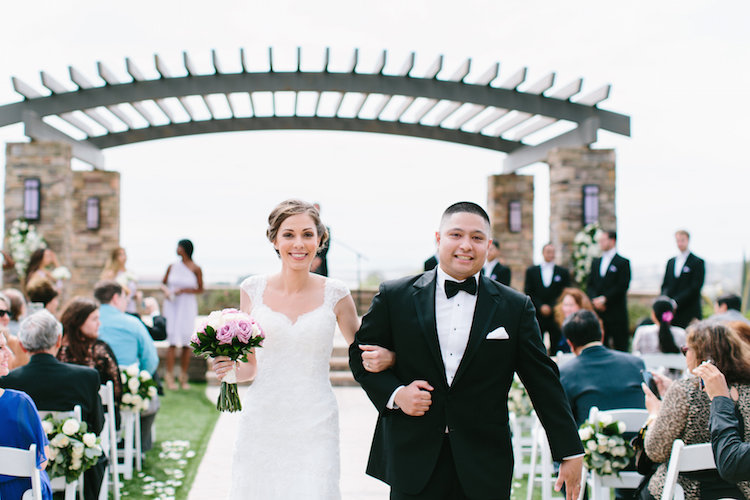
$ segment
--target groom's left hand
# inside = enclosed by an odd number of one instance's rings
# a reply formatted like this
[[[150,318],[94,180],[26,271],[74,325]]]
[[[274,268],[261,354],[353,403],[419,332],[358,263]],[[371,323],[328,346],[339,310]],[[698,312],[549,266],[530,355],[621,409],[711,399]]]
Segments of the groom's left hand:
[[[563,460],[560,466],[558,477],[554,487],[555,491],[560,491],[564,483],[566,491],[566,500],[578,500],[581,486],[581,479],[583,463],[583,456]]]

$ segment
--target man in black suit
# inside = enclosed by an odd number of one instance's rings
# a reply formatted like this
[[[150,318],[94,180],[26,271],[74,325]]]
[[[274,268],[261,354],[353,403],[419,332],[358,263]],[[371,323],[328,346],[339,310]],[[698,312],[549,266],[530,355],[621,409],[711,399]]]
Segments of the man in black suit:
[[[601,231],[597,237],[602,256],[593,259],[587,283],[587,292],[597,313],[602,321],[605,335],[604,344],[620,351],[629,351],[629,324],[627,306],[627,292],[631,277],[629,260],[619,255],[616,250],[617,234],[613,231]]]
[[[549,335],[549,354],[554,355],[558,350],[561,338],[560,328],[554,317],[554,307],[564,288],[570,286],[570,274],[567,268],[555,265],[555,248],[550,242],[543,247],[542,253],[544,261],[541,265],[532,266],[526,269],[524,291],[531,299],[536,309],[537,319],[543,336],[546,331]]]
[[[89,432],[100,433],[104,423],[103,407],[99,397],[100,379],[98,372],[92,368],[59,362],[55,357],[62,343],[62,326],[47,310],[41,310],[24,319],[19,328],[19,339],[24,350],[31,355],[29,363],[12,371],[6,376],[0,379],[0,387],[23,391],[30,396],[39,410],[52,411],[71,411],[76,404],[81,406],[83,420],[87,423]],[[101,461],[84,473],[84,495],[86,500],[97,500],[105,469],[105,461]]]
[[[327,254],[330,248],[331,237],[330,232],[330,227],[326,226],[328,233],[328,237],[318,250],[317,254],[311,265],[311,272],[328,277]],[[317,202],[312,205],[320,214],[320,206]]]
[[[694,319],[702,319],[701,294],[701,289],[704,283],[705,273],[705,264],[703,260],[690,252],[688,247],[690,237],[688,231],[680,230],[675,233],[676,242],[680,254],[668,260],[660,294],[671,297],[677,304],[674,318],[671,324],[685,328]]]
[[[383,283],[350,347],[350,367],[379,412],[367,473],[391,485],[391,499],[509,499],[513,461],[506,400],[515,371],[520,375],[548,435],[553,457],[563,462],[555,489],[566,485],[568,500],[578,497],[583,452],[575,423],[558,377],[556,365],[547,357],[530,299],[480,274],[490,242],[490,224],[486,212],[473,202],[460,202],[445,209],[436,238],[440,263],[437,269],[419,275]],[[378,344],[395,352],[395,366],[376,374],[365,370],[360,349],[361,344]]]
[[[424,268],[424,271],[428,271],[434,269],[438,264],[437,256],[435,255],[434,255],[425,260],[423,268]]]
[[[487,255],[487,260],[483,267],[486,276],[507,286],[510,286],[511,278],[511,272],[510,268],[504,265],[499,261],[500,253],[499,243],[493,240],[489,248]]]

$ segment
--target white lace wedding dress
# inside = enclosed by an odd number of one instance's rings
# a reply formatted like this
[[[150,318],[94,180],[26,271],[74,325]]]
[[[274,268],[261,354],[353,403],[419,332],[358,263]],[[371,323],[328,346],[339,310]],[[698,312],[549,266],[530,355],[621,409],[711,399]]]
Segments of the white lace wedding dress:
[[[259,322],[266,336],[263,347],[255,350],[258,363],[257,376],[242,399],[243,408],[240,418],[233,462],[231,500],[339,500],[339,435],[337,403],[329,381],[329,362],[332,350],[336,319],[333,309],[337,302],[350,292],[339,280],[326,279],[323,304],[293,321],[284,314],[274,311],[262,302],[266,283],[266,276],[252,276],[240,285],[252,301],[252,316]]]

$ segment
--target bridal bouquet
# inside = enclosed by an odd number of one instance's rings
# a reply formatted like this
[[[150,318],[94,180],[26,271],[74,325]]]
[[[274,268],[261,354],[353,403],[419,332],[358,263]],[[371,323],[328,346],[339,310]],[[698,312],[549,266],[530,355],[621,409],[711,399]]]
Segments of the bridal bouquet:
[[[67,267],[63,266],[59,266],[54,269],[51,273],[52,277],[56,280],[69,280],[72,276],[70,271]]]
[[[622,435],[625,431],[625,423],[618,421],[613,421],[609,415],[603,415],[593,422],[586,420],[579,429],[579,435],[585,452],[584,463],[586,467],[600,475],[619,474],[629,463],[635,452]]]
[[[99,438],[96,434],[87,432],[87,423],[79,421],[73,418],[58,420],[51,415],[47,415],[42,421],[42,425],[49,440],[49,457],[50,465],[47,469],[50,478],[64,477],[67,483],[74,481],[85,471],[97,463],[103,452]]]
[[[148,410],[150,406],[151,400],[157,396],[157,387],[155,382],[149,373],[144,370],[139,371],[137,363],[133,365],[123,368],[121,372],[121,379],[123,387],[123,392],[121,402],[121,407],[131,409],[136,412],[140,412]]]
[[[196,356],[210,357],[227,356],[234,361],[247,361],[247,352],[256,347],[262,347],[264,336],[260,326],[252,317],[235,309],[226,309],[210,313],[205,322],[191,338],[191,346]],[[217,409],[221,411],[233,412],[241,410],[241,403],[238,393],[235,368],[222,379],[219,399],[217,403]]]

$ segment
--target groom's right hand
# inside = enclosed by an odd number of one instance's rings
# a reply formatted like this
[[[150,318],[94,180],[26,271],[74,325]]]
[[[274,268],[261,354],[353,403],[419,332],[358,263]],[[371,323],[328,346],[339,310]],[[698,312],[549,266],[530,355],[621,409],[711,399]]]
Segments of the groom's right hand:
[[[421,380],[416,380],[397,391],[393,402],[406,414],[410,416],[423,416],[429,410],[431,403],[431,392],[433,388],[428,382]]]

